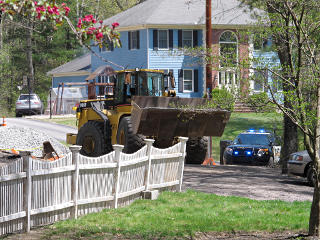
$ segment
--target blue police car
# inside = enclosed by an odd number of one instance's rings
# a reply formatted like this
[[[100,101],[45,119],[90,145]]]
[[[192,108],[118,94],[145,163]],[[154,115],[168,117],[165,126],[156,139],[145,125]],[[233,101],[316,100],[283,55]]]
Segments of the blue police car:
[[[273,133],[266,131],[262,129],[258,130],[251,129],[240,134],[236,137],[234,141],[230,141],[229,145],[225,149],[223,153],[223,164],[236,164],[259,165],[274,165],[274,148],[276,145],[276,139]]]

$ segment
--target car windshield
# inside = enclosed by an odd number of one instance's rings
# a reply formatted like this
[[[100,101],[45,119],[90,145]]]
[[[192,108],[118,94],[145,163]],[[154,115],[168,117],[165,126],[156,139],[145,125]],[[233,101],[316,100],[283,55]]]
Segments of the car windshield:
[[[19,100],[28,100],[29,99],[29,95],[21,95],[19,98]],[[34,95],[30,95],[30,99],[33,100],[37,100],[36,96]]]
[[[270,139],[269,134],[240,134],[235,141],[236,144],[240,144],[257,145],[269,145],[270,143]]]

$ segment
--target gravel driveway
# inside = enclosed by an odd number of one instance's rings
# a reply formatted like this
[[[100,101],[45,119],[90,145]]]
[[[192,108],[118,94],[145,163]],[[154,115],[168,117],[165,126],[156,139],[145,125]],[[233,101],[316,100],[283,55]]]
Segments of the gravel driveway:
[[[203,192],[212,193],[225,196],[239,196],[259,200],[272,200],[295,201],[312,201],[313,188],[308,186],[304,178],[290,177],[286,175],[282,175],[280,169],[266,168],[268,167],[249,166],[227,165],[222,166],[218,165],[210,167],[204,167],[193,165],[186,165],[184,173],[184,189],[194,189]]]

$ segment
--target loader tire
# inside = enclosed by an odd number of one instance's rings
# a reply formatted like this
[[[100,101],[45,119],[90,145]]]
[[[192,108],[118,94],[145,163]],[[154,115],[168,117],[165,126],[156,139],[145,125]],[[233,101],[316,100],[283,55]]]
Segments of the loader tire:
[[[91,157],[95,157],[103,155],[108,153],[112,151],[111,138],[111,128],[109,122],[107,122],[106,130],[106,134],[104,134],[104,124],[103,122],[95,121],[89,121],[83,125],[80,129],[77,136],[76,144],[82,146],[82,149],[80,150],[80,154]]]
[[[131,120],[131,116],[126,116],[128,117],[123,117],[120,122],[117,133],[117,143],[121,145],[124,145],[124,149],[123,152],[126,153],[133,153],[142,148],[145,144],[144,140],[144,136],[139,134],[135,134],[134,135]]]
[[[191,139],[190,137],[186,144],[186,163],[189,164],[202,164],[206,157],[207,149],[208,145],[207,138],[205,137],[192,137]]]

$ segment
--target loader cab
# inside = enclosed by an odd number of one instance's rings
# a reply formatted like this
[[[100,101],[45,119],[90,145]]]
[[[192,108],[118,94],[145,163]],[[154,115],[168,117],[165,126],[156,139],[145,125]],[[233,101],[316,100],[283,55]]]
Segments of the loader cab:
[[[135,69],[137,70],[131,70],[119,71],[117,74],[115,89],[115,100],[116,104],[130,104],[132,96],[163,96],[165,92],[164,81],[164,75],[163,71],[153,70],[141,70]]]

